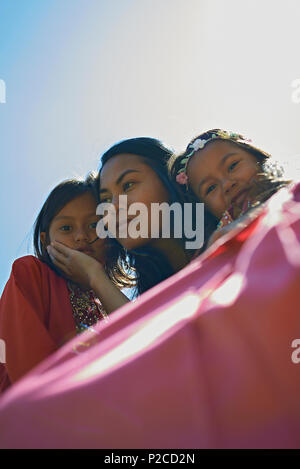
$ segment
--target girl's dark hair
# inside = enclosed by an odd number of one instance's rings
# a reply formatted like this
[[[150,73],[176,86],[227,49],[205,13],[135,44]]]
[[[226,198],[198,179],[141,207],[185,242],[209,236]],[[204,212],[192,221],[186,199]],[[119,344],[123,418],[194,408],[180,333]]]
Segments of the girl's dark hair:
[[[108,273],[111,279],[121,286],[128,283],[128,273],[134,271],[136,292],[140,294],[172,275],[174,271],[167,259],[159,252],[147,245],[134,250],[126,250],[114,239],[110,239],[110,252],[111,264],[108,268]],[[181,204],[186,201],[183,193],[172,182],[168,176],[168,161],[173,154],[172,150],[168,148],[160,141],[156,139],[147,137],[139,137],[122,141],[114,145],[103,154],[101,158],[101,164],[99,174],[99,183],[103,166],[114,156],[122,154],[132,154],[141,157],[147,165],[153,169],[167,190],[170,196],[169,203],[179,202]]]
[[[250,141],[245,139],[242,135],[228,132],[221,129],[213,129],[202,133],[196,137],[192,139],[186,148],[184,152],[176,155],[174,154],[170,159],[168,164],[169,172],[171,179],[178,185],[179,185],[176,181],[176,177],[181,168],[184,166],[184,161],[191,152],[191,146],[196,140],[200,139],[205,140],[210,140],[205,144],[208,145],[213,141],[219,140],[226,141],[232,144],[236,145],[252,154],[262,165],[268,160],[271,155],[250,143]],[[212,139],[212,135],[216,135],[216,138]]]
[[[51,261],[45,246],[41,242],[40,236],[42,232],[46,232],[46,244],[50,243],[49,236],[49,231],[50,225],[53,219],[64,206],[77,197],[89,192],[97,199],[97,174],[92,172],[91,171],[85,180],[75,179],[69,179],[62,182],[51,191],[38,215],[34,224],[33,244],[35,255],[43,262],[50,266],[57,274],[62,275],[62,274]]]

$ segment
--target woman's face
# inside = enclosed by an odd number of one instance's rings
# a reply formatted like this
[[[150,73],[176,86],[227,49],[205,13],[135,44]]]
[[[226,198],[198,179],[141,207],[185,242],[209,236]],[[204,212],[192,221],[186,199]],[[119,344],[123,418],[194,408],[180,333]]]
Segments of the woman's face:
[[[236,218],[242,210],[243,205],[255,183],[256,177],[260,169],[257,159],[250,153],[236,145],[225,141],[216,141],[208,144],[205,148],[198,151],[191,157],[187,167],[187,173],[189,184],[195,195],[206,204],[207,208],[218,218],[230,207],[234,207],[234,218]]]
[[[91,193],[88,192],[77,197],[65,205],[56,215],[51,221],[49,229],[49,236],[50,242],[54,241],[58,241],[70,248],[83,252],[101,262],[105,261],[105,240],[97,238],[96,227],[100,217],[96,214],[97,202]],[[41,241],[45,246],[46,240],[46,234],[44,231],[41,235]]]
[[[116,238],[122,246],[128,249],[134,249],[147,243],[151,240],[151,227],[160,232],[161,220],[160,217],[156,224],[153,216],[152,223],[155,226],[151,226],[151,204],[156,203],[169,202],[169,195],[167,190],[155,171],[145,162],[142,156],[130,154],[120,154],[111,158],[104,166],[100,174],[100,202],[104,202],[113,204],[116,215]],[[142,212],[133,210],[130,214],[129,206],[134,203],[142,203],[145,210]],[[123,204],[120,205],[120,196],[127,196],[127,204],[125,210]],[[131,227],[136,227],[136,232],[142,233],[137,237],[132,237]],[[125,231],[125,235],[120,236],[119,228]],[[139,223],[133,222],[135,217],[139,217]],[[125,228],[122,221],[125,220]]]

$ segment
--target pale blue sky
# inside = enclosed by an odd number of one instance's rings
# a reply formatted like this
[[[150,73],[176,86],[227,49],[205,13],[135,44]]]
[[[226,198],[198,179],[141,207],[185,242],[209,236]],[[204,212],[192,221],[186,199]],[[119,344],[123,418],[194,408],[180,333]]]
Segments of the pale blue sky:
[[[221,127],[242,132],[282,160],[291,160],[293,172],[300,159],[300,105],[292,102],[292,81],[300,77],[299,45],[300,4],[298,0],[273,1],[267,0],[141,0],[0,0],[0,79],[6,83],[6,104],[0,103],[1,206],[0,293],[8,279],[13,259],[32,252],[28,247],[33,222],[50,190],[62,180],[75,175],[85,175],[89,170],[97,168],[100,154],[110,145],[123,138],[143,135],[160,138],[176,150],[183,149],[191,137],[208,128]]]

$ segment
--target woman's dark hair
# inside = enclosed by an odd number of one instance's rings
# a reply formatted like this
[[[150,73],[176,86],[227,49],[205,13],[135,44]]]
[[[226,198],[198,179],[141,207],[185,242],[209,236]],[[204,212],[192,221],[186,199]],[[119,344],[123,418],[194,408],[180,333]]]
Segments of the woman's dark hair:
[[[50,243],[49,236],[49,231],[50,225],[53,219],[64,206],[77,197],[89,192],[97,199],[97,174],[92,172],[91,171],[85,180],[75,179],[69,179],[62,182],[51,191],[38,215],[34,224],[33,244],[35,255],[42,261],[51,267],[57,274],[62,275],[61,273],[52,262],[45,247],[41,241],[40,236],[42,232],[46,232],[46,245]]]
[[[128,281],[128,272],[134,271],[136,276],[135,283],[137,293],[140,294],[172,275],[174,271],[166,258],[159,252],[147,245],[134,250],[126,250],[114,239],[110,239],[110,254],[107,255],[111,263],[111,267],[108,266],[108,273],[111,279],[121,286]],[[101,158],[101,164],[99,172],[99,182],[100,184],[101,171],[104,166],[112,157],[122,154],[132,154],[141,157],[147,165],[153,169],[168,191],[170,198],[170,204],[177,202],[182,203],[186,201],[183,193],[173,184],[168,175],[168,161],[173,154],[172,150],[168,148],[160,141],[156,139],[147,137],[139,137],[122,141],[114,145],[105,152]]]
[[[100,174],[103,167],[112,157],[121,154],[131,154],[139,156],[154,170],[163,183],[170,195],[170,199],[171,203],[178,200],[178,191],[175,185],[170,180],[168,176],[167,166],[170,158],[173,154],[172,150],[164,146],[162,142],[156,139],[148,137],[140,137],[124,140],[114,145],[110,148],[102,155],[101,160]]]

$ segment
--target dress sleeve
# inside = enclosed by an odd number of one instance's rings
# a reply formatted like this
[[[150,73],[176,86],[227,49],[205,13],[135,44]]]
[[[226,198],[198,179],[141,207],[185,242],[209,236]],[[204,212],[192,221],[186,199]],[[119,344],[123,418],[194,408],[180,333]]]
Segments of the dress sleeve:
[[[15,261],[13,265],[11,275],[6,285],[0,301],[0,338],[5,341],[6,355],[6,359],[5,366],[10,382],[13,383],[29,371],[44,359],[56,350],[56,346],[48,331],[46,326],[49,302],[49,288],[42,269],[41,262],[32,256],[26,256]]]

